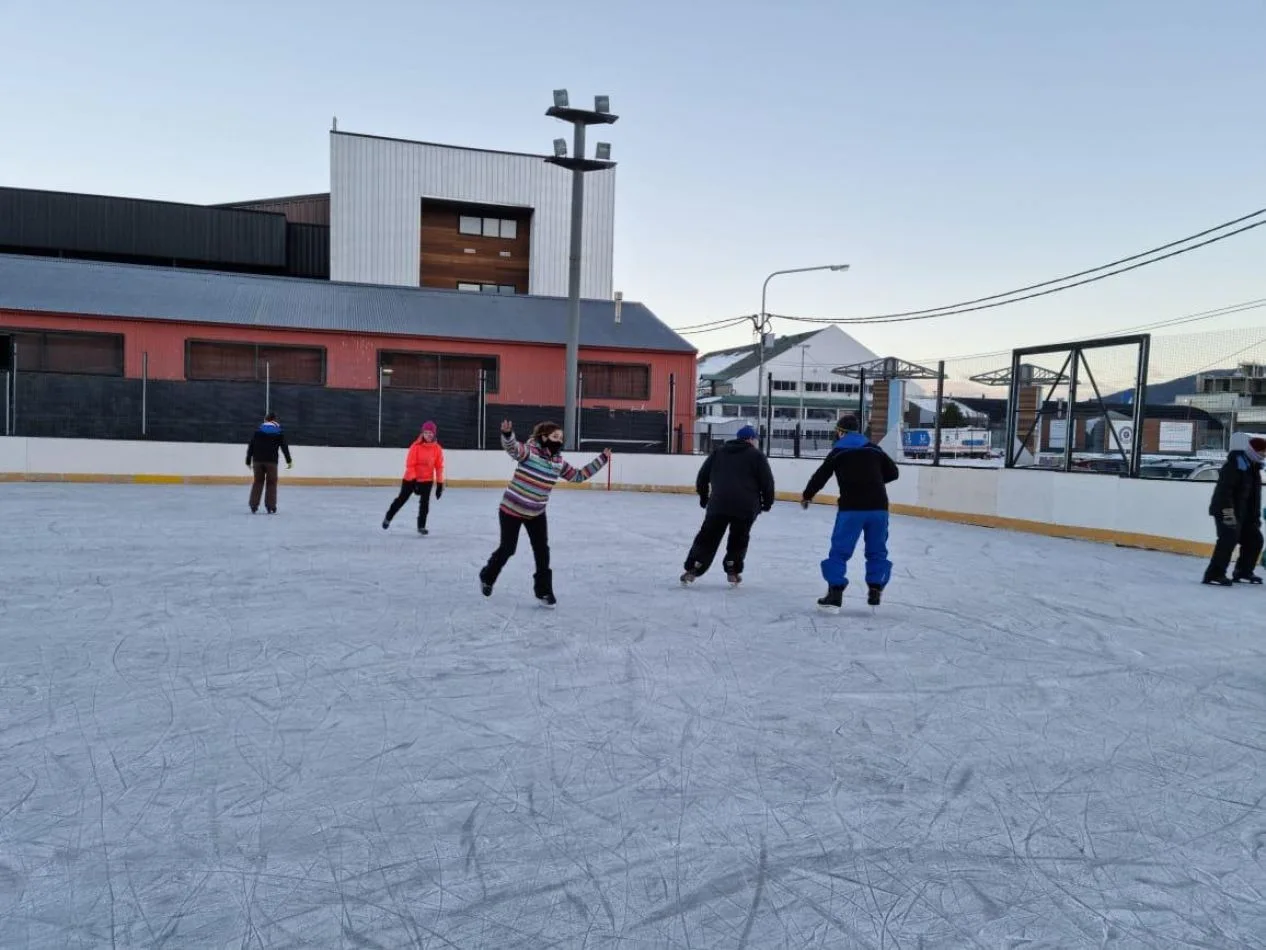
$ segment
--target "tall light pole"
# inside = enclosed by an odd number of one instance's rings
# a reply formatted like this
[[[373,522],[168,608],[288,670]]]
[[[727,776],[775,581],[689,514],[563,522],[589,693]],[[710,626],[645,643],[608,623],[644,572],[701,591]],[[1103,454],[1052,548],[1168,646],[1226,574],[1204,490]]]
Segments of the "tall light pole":
[[[595,96],[594,110],[570,107],[567,90],[554,90],[554,106],[547,110],[546,115],[571,123],[573,127],[573,157],[568,157],[566,139],[554,139],[554,155],[545,159],[549,163],[568,169],[572,172],[572,194],[568,300],[568,336],[566,350],[564,413],[565,449],[574,450],[578,448],[577,434],[578,360],[580,336],[580,308],[581,252],[583,229],[583,173],[613,168],[615,163],[610,160],[610,144],[601,142],[597,144],[595,159],[585,159],[585,130],[588,125],[611,125],[619,118],[610,112],[609,97]]]
[[[763,418],[763,398],[765,351],[764,339],[769,326],[766,304],[768,284],[775,276],[822,271],[848,271],[849,264],[835,264],[779,270],[768,275],[763,283],[760,313],[754,320],[758,337],[758,348],[760,359],[758,378],[757,404],[758,430]]]
[[[805,359],[807,350],[811,344],[804,343],[799,345],[801,352],[801,360],[799,390],[799,404],[798,427],[803,429],[805,402],[804,392],[805,390]]]

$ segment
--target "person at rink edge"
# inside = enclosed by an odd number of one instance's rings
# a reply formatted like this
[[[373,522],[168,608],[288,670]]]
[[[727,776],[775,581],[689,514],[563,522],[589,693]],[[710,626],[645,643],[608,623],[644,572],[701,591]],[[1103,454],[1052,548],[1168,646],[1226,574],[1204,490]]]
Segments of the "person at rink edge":
[[[890,579],[893,563],[888,559],[889,503],[886,486],[900,477],[898,467],[885,452],[860,433],[856,416],[844,415],[836,423],[837,439],[827,457],[809,480],[802,495],[801,505],[805,510],[833,473],[839,488],[836,517],[828,556],[821,563],[822,576],[828,585],[827,594],[816,602],[825,610],[838,612],[848,583],[847,566],[859,539],[864,536],[865,577],[868,588],[868,605],[877,606]]]
[[[707,513],[687,555],[680,581],[686,587],[708,570],[714,559],[723,538],[728,537],[723,566],[731,586],[740,584],[752,528],[759,513],[770,511],[775,499],[775,482],[769,463],[758,447],[758,433],[751,425],[745,425],[736,432],[736,438],[725,442],[711,453],[701,466],[696,479],[696,490]]]
[[[1263,457],[1266,452],[1266,439],[1238,431],[1231,436],[1228,456],[1221,470],[1210,502],[1209,513],[1214,517],[1217,536],[1214,552],[1204,575],[1203,583],[1216,586],[1231,586],[1235,581],[1261,585],[1262,580],[1254,571],[1263,550],[1261,477]],[[1226,577],[1236,545],[1240,550],[1232,578]]]
[[[288,469],[293,467],[292,459],[280,424],[275,413],[269,411],[249,442],[246,454],[246,466],[253,469],[254,478],[249,498],[249,506],[252,513],[257,513],[262,494],[266,509],[269,514],[276,514],[277,508],[279,453],[284,455]]]
[[[518,464],[502,499],[499,511],[500,543],[478,575],[483,595],[490,596],[499,574],[516,551],[521,527],[526,530],[535,560],[534,595],[545,606],[554,607],[557,603],[553,588],[546,510],[552,489],[560,478],[575,483],[588,481],[607,464],[611,456],[609,447],[581,469],[576,469],[562,458],[563,429],[554,422],[541,422],[534,429],[528,441],[522,444],[515,438],[512,421],[506,420],[501,425],[502,447]]]
[[[422,535],[428,535],[427,523],[432,489],[437,500],[442,496],[444,485],[444,452],[437,440],[437,425],[429,420],[423,424],[419,435],[410,447],[406,460],[405,470],[398,495],[392,502],[382,523],[382,528],[387,531],[392,520],[414,494],[420,496],[417,518],[417,532]]]

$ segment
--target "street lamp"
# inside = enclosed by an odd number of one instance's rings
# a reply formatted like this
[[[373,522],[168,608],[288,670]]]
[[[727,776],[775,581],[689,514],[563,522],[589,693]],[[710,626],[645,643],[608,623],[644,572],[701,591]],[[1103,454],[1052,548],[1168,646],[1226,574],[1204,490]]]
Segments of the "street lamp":
[[[564,429],[567,450],[577,450],[577,412],[578,362],[580,335],[580,292],[584,173],[614,168],[609,143],[598,143],[595,160],[585,158],[585,131],[588,125],[611,125],[619,118],[611,113],[609,96],[595,96],[594,109],[588,110],[570,106],[566,89],[558,89],[553,92],[554,106],[547,110],[546,115],[571,123],[573,127],[573,155],[568,158],[566,142],[562,139],[554,140],[554,154],[544,161],[572,171],[572,193],[568,299],[568,334],[566,350]]]
[[[760,312],[754,320],[758,337],[758,346],[760,361],[758,376],[757,409],[757,422],[758,432],[764,418],[763,407],[763,398],[765,350],[765,336],[769,327],[766,305],[767,290],[769,282],[774,277],[782,275],[823,271],[848,271],[849,264],[836,264],[779,270],[774,272],[766,277],[762,287],[762,296]]]
[[[393,369],[386,367],[380,367],[378,379],[378,427],[377,440],[380,445],[382,441],[383,392],[384,387],[389,377],[393,374]]]

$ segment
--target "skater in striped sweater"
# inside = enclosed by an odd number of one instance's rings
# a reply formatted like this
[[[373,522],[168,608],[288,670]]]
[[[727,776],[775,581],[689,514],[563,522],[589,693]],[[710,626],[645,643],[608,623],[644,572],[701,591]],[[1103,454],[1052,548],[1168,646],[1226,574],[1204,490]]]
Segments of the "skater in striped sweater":
[[[534,594],[541,603],[551,607],[556,604],[552,583],[546,509],[552,489],[560,478],[575,483],[587,481],[607,464],[612,453],[609,448],[582,468],[576,469],[561,457],[563,429],[553,422],[542,422],[536,426],[527,442],[521,443],[516,439],[511,421],[504,421],[501,427],[503,449],[519,463],[503,496],[499,511],[500,529],[500,544],[479,574],[482,594],[489,597],[501,571],[517,549],[520,527],[526,530],[535,560]]]

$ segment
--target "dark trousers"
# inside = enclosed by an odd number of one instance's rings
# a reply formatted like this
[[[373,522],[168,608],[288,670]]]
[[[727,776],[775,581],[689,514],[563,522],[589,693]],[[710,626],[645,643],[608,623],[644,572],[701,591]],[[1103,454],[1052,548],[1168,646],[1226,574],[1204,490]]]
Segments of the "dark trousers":
[[[268,511],[275,511],[277,506],[278,463],[253,462],[254,479],[250,493],[249,505],[252,510],[258,509],[262,494]]]
[[[416,493],[419,497],[419,505],[417,519],[417,525],[419,529],[425,528],[429,512],[429,504],[434,482],[417,482],[410,480],[402,480],[399,493],[389,507],[385,520],[389,523],[407,503],[410,497]]]
[[[694,539],[684,565],[685,570],[698,576],[704,574],[710,567],[727,532],[728,538],[723,565],[727,573],[741,574],[744,568],[745,557],[748,549],[754,518],[708,514]]]
[[[535,582],[537,595],[551,591],[550,550],[548,540],[548,527],[545,513],[530,519],[521,519],[500,510],[500,544],[490,557],[480,576],[483,581],[490,584],[495,582],[505,565],[516,552],[521,528],[526,530],[535,561]]]
[[[1242,521],[1236,526],[1224,525],[1220,517],[1215,517],[1217,540],[1212,558],[1206,573],[1207,577],[1224,577],[1230,565],[1235,548],[1239,546],[1239,556],[1236,562],[1234,572],[1235,576],[1246,576],[1253,573],[1261,556],[1263,548],[1263,536],[1260,524],[1250,521]]]

